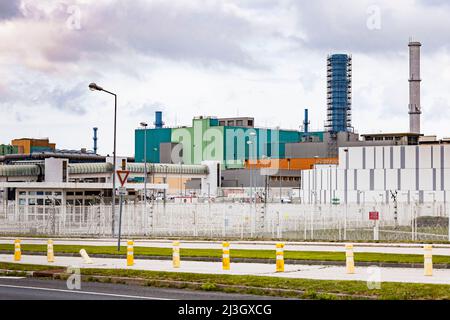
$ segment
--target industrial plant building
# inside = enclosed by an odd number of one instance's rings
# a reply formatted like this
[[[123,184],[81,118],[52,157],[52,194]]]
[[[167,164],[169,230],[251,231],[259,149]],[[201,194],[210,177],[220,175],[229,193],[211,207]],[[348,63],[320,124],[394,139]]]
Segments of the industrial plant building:
[[[258,127],[254,117],[237,117],[221,118],[209,116],[200,116],[193,118],[191,126],[165,126],[162,112],[157,110],[153,128],[144,123],[135,132],[135,156],[126,159],[133,172],[132,178],[138,190],[143,181],[144,163],[148,166],[147,181],[155,185],[165,185],[169,193],[181,195],[211,196],[228,194],[220,189],[235,188],[248,195],[248,188],[278,188],[280,198],[282,189],[302,188],[300,201],[328,203],[335,196],[346,202],[360,202],[363,194],[370,200],[374,195],[382,193],[384,201],[388,201],[388,195],[390,191],[407,192],[409,200],[416,191],[418,201],[425,201],[427,192],[434,192],[436,197],[447,201],[448,160],[450,153],[447,147],[448,139],[437,140],[435,136],[424,136],[420,130],[421,107],[420,102],[420,42],[410,41],[409,46],[410,57],[409,98],[408,112],[410,121],[410,132],[364,134],[360,135],[354,132],[352,121],[352,57],[347,54],[332,54],[326,59],[327,85],[326,121],[323,131],[309,131],[308,109],[304,110],[303,130],[291,130]],[[108,183],[113,173],[110,157],[97,155],[97,128],[94,128],[94,152],[56,150],[55,145],[46,140],[26,139],[13,140],[11,146],[2,146],[0,158],[0,177],[4,183],[15,182],[47,182],[44,177],[51,158],[68,162],[68,171],[76,183],[78,170],[88,170],[85,182]],[[217,181],[210,181],[207,188],[204,178],[212,173],[205,168],[206,163],[218,163]],[[100,190],[107,196],[107,186],[101,186]],[[32,180],[25,174],[30,169]],[[199,174],[191,174],[193,170],[201,170]],[[11,173],[21,173],[17,179]],[[98,175],[102,175],[102,181],[97,181]],[[15,190],[22,189],[8,185]],[[161,174],[166,170],[167,175]]]

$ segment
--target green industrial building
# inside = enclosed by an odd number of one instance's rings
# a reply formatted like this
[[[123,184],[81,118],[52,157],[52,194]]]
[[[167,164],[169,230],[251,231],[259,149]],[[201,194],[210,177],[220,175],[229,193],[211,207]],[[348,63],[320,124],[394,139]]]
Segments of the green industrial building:
[[[144,162],[144,142],[146,138],[146,151],[147,161],[153,163],[172,163],[199,164],[204,160],[219,160],[222,164],[222,169],[243,168],[247,159],[285,159],[285,143],[295,143],[303,141],[306,135],[314,137],[316,141],[323,141],[323,132],[311,132],[305,133],[300,131],[273,129],[253,128],[253,119],[250,126],[242,125],[228,126],[230,122],[210,117],[198,117],[193,119],[191,127],[163,128],[161,123],[156,128],[146,129],[135,129],[135,162]],[[241,119],[233,123],[242,123]]]
[[[10,154],[17,154],[18,152],[18,147],[16,146],[1,144],[0,145],[0,156],[2,156]]]

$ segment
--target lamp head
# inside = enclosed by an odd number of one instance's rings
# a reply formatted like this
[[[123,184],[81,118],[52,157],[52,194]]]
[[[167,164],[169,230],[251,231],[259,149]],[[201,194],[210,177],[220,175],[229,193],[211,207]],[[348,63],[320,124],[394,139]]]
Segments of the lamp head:
[[[89,89],[92,91],[102,91],[103,89],[103,88],[94,83],[90,83],[89,85]]]
[[[147,127],[149,125],[147,123],[143,122],[142,122],[139,124],[143,127]]]

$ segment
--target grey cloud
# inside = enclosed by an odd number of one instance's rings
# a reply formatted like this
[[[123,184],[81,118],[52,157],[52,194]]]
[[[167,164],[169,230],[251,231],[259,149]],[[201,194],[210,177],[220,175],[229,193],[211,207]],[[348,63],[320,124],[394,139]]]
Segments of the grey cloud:
[[[427,111],[427,106],[424,106],[424,111],[423,109],[424,117],[424,118],[429,120],[432,121],[438,121],[444,119],[448,119],[450,116],[450,100],[444,97],[437,97],[433,98],[430,106]]]
[[[157,1],[149,2],[140,0],[132,1],[118,0],[112,3],[101,3],[86,5],[80,5],[81,15],[81,30],[62,30],[61,34],[56,38],[54,44],[43,49],[45,55],[48,60],[56,62],[76,62],[84,58],[91,58],[105,60],[116,54],[129,55],[131,64],[133,55],[137,53],[146,56],[163,58],[172,60],[198,63],[208,65],[218,63],[235,65],[250,68],[258,66],[242,45],[243,41],[252,34],[252,26],[248,21],[225,9],[221,3],[198,1],[196,6],[188,5],[181,1]],[[61,26],[64,22],[64,15],[52,13],[52,18],[60,17]],[[64,11],[64,6],[60,6],[55,10]]]
[[[82,115],[86,113],[86,107],[83,103],[83,98],[87,91],[85,84],[81,83],[77,85],[68,89],[59,87],[54,88],[44,91],[42,95],[37,99],[44,103],[48,103],[50,106],[62,111],[73,114]]]
[[[317,0],[315,1],[292,1],[292,6],[298,14],[299,27],[306,32],[306,39],[299,40],[303,46],[314,49],[325,50],[329,52],[339,51],[371,53],[382,53],[397,52],[403,50],[410,37],[421,40],[429,50],[436,50],[448,45],[450,41],[450,34],[442,31],[450,29],[450,10],[446,8],[439,8],[427,6],[423,0],[421,5],[404,2],[356,0],[335,1]],[[366,22],[372,13],[369,8],[374,5],[380,9],[381,29],[369,29]]]
[[[161,111],[165,112],[166,108],[164,104],[159,102],[148,102],[135,107],[130,104],[125,108],[130,110],[129,114],[132,116],[138,116],[136,115],[142,116],[146,119],[153,119],[154,117],[154,112],[157,111]]]
[[[80,83],[71,87],[57,86],[50,86],[49,84],[36,81],[26,82],[28,81],[21,81],[19,82],[11,83],[10,87],[7,91],[3,99],[0,100],[0,108],[6,111],[11,109],[17,111],[16,118],[19,121],[25,119],[22,111],[32,108],[47,106],[52,108],[69,114],[78,115],[86,114],[87,108],[84,102],[84,98],[87,91],[85,83]]]
[[[0,20],[3,20],[13,18],[21,15],[20,6],[20,1],[18,0],[3,0],[1,1],[0,2]]]

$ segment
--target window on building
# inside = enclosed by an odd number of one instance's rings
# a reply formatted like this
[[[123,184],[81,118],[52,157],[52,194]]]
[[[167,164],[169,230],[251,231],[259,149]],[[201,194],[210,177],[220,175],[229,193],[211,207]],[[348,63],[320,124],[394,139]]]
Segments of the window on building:
[[[243,120],[236,120],[236,125],[239,126],[243,126]]]
[[[248,120],[247,124],[248,122],[248,126],[253,126],[253,120]]]
[[[225,126],[226,125],[225,121],[219,121],[219,125],[221,126]]]
[[[234,126],[234,120],[228,120],[227,125],[230,126]]]

